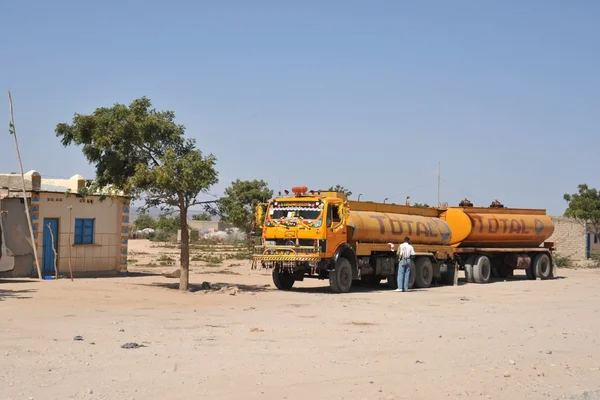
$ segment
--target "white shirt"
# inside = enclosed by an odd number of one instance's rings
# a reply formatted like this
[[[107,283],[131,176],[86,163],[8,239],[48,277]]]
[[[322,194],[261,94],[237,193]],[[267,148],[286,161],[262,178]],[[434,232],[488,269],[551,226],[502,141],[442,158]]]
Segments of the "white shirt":
[[[403,242],[400,246],[398,251],[398,255],[401,260],[410,258],[411,256],[415,255],[414,248],[409,243]]]

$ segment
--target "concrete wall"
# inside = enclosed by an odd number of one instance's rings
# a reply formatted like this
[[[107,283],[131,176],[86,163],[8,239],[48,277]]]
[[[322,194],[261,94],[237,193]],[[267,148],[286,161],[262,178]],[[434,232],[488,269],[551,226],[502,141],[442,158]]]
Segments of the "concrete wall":
[[[556,242],[557,248],[556,255],[563,257],[568,257],[575,262],[580,262],[586,260],[586,230],[583,225],[580,224],[569,218],[560,216],[552,216],[552,218],[555,228],[553,235],[546,241]]]
[[[18,198],[10,198],[2,200],[0,208],[8,212],[3,218],[3,224],[5,228],[5,238],[7,247],[12,251],[15,257],[15,269],[11,271],[0,273],[0,277],[26,277],[31,275],[33,258],[33,251],[31,245],[30,233],[22,200]]]
[[[600,235],[588,234],[590,237],[589,236],[590,244],[590,255],[593,256],[600,256]]]
[[[99,196],[90,196],[83,199],[74,195],[68,196],[62,193],[43,193],[39,194],[39,232],[43,232],[42,225],[45,218],[57,218],[59,234],[58,241],[58,268],[60,273],[69,274],[69,251],[71,256],[71,263],[74,274],[80,275],[85,274],[99,275],[116,274],[120,271],[122,256],[122,233],[124,200],[112,200],[108,198],[103,201],[99,200]],[[75,218],[94,218],[94,244],[84,245],[74,245]],[[40,264],[43,253],[42,235],[39,235],[37,242]],[[70,215],[68,206],[72,207]],[[125,244],[125,258],[126,256],[126,242]]]

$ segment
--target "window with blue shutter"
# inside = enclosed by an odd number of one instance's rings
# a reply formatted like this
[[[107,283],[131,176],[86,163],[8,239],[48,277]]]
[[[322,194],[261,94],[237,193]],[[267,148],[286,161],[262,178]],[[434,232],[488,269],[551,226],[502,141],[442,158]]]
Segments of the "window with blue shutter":
[[[88,244],[94,244],[94,224],[95,220],[93,219],[76,218],[75,222],[74,245]]]

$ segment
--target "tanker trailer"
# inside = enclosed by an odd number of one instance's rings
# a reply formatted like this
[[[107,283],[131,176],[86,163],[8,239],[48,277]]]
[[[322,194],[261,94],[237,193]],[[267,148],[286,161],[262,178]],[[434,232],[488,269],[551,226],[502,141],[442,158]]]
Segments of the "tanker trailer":
[[[552,252],[554,245],[545,241],[551,236],[554,230],[553,222],[543,209],[520,209],[504,208],[499,202],[494,202],[490,208],[469,206],[459,207],[450,207],[439,216],[448,223],[452,231],[451,245],[455,248],[455,257],[464,268],[467,282],[487,283],[492,276],[508,277],[516,269],[523,269],[529,279],[549,279],[554,277]]]
[[[411,263],[411,269],[409,287],[427,288],[431,286],[434,278],[441,279],[440,265],[439,258],[449,259],[450,255],[452,233],[447,223],[443,220],[436,217],[436,211],[413,207],[392,205],[388,207],[378,206],[373,209],[389,209],[389,212],[377,211],[360,211],[350,210],[348,221],[349,232],[348,241],[354,245],[358,261],[362,281],[370,285],[377,285],[386,277],[389,287],[397,288],[397,258],[395,253],[391,252],[389,243],[394,244],[394,250],[402,243],[405,237],[409,237],[417,255]],[[364,204],[350,203],[357,208],[369,208],[369,203]]]

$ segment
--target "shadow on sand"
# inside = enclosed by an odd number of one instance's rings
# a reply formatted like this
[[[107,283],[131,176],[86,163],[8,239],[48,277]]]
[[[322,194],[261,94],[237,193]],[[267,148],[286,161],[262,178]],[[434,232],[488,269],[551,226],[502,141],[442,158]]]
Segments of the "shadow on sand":
[[[204,292],[226,290],[236,288],[243,292],[265,292],[271,290],[270,286],[269,284],[259,285],[253,285],[232,283],[214,282],[205,282],[201,284],[193,283],[189,283],[189,292],[193,293],[198,292]],[[151,284],[139,284],[143,286],[160,288],[180,291],[179,290],[179,282],[169,283],[162,283],[156,282]]]

